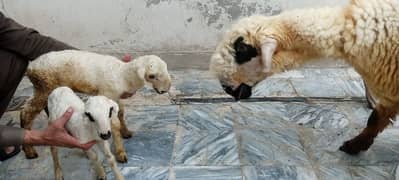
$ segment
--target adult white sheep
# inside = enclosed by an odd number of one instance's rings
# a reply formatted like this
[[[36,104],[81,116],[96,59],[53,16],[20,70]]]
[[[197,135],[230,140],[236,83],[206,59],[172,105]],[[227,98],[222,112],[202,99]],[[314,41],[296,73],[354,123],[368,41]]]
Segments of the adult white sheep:
[[[307,9],[285,12],[279,15],[267,17],[263,16],[252,16],[239,21],[225,34],[224,38],[217,47],[211,59],[210,68],[217,76],[226,92],[238,99],[251,97],[251,87],[272,74],[295,68],[312,59],[330,57],[334,59],[343,59],[352,66],[362,77],[373,95],[379,100],[368,120],[367,127],[357,136],[351,140],[344,143],[339,149],[350,154],[356,154],[369,148],[378,134],[390,123],[389,119],[395,115],[399,109],[399,6],[397,1],[391,0],[351,0],[350,4],[344,7],[330,8]]]
[[[113,122],[112,127],[112,134],[116,148],[116,157],[119,162],[127,162],[127,156],[123,146],[121,137],[128,138],[132,137],[132,132],[128,130],[124,118],[124,106],[120,103],[120,99],[127,98],[131,96],[147,82],[151,83],[156,92],[160,94],[167,92],[170,88],[171,82],[166,63],[158,57],[153,55],[143,56],[137,58],[128,63],[121,62],[120,60],[112,56],[102,55],[90,52],[71,50],[52,52],[39,57],[30,64],[27,71],[27,75],[33,84],[34,88],[34,95],[21,112],[21,126],[26,129],[31,129],[35,116],[46,107],[46,104],[49,93],[54,89],[61,86],[67,86],[75,91],[92,95],[103,95],[117,102],[120,108],[119,116],[120,122]],[[24,153],[28,159],[35,158],[38,156],[35,150],[32,146],[23,146]]]
[[[64,112],[71,106],[75,111],[66,125],[67,130],[82,143],[86,143],[95,140],[107,159],[115,175],[116,179],[120,180],[124,179],[119,170],[114,157],[110,150],[110,146],[107,140],[111,137],[111,121],[119,121],[117,118],[117,114],[119,110],[118,104],[112,100],[107,98],[104,96],[90,96],[85,104],[69,87],[59,87],[52,91],[48,98],[49,122],[50,123],[56,120],[63,115]],[[98,179],[106,179],[106,174],[100,162],[97,158],[96,152],[92,149],[85,152],[91,161],[98,176]],[[58,157],[58,153],[56,147],[51,146],[51,151],[54,164],[54,173],[57,180],[63,179],[62,171]]]

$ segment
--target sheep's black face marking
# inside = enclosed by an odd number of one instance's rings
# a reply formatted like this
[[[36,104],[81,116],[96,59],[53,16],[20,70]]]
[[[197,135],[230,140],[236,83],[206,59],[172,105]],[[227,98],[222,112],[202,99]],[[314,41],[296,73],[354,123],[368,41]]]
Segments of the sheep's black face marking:
[[[109,118],[113,117],[112,116],[113,107],[110,107],[109,114]]]
[[[244,38],[243,37],[239,37],[233,44],[235,52],[235,59],[236,63],[240,65],[245,63],[249,61],[254,57],[258,56],[258,52],[257,52],[256,48],[251,45],[246,44],[243,42]]]
[[[85,112],[85,114],[89,119],[91,122],[95,122],[94,118],[92,116],[89,112]]]
[[[151,74],[150,76],[149,74],[149,79],[155,79],[155,75]]]
[[[244,83],[241,83],[239,87],[234,90],[229,86],[222,85],[222,86],[226,93],[234,97],[235,100],[237,101],[241,99],[247,99],[251,96],[252,92],[252,87]]]

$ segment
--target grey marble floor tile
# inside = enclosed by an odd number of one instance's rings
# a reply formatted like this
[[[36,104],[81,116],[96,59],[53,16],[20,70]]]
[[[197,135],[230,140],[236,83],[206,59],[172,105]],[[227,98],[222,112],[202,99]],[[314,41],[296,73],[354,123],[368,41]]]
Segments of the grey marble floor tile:
[[[348,96],[342,86],[344,84],[338,80],[340,79],[335,78],[319,77],[314,77],[312,78],[299,78],[291,79],[291,81],[295,89],[299,96],[308,97],[344,97]]]
[[[351,180],[353,179],[349,168],[348,166],[340,165],[330,165],[324,166],[324,165],[317,168],[319,173],[319,178],[323,180]]]
[[[200,73],[196,71],[186,71],[182,72],[179,72],[175,74],[176,82],[175,80],[174,85],[177,91],[178,91],[178,95],[183,96],[190,96],[199,95],[201,92],[200,83],[199,76],[200,78]]]
[[[343,113],[345,113],[348,118],[350,119],[352,124],[356,127],[365,127],[367,123],[367,121],[372,111],[372,110],[366,107],[368,106],[364,103],[346,103],[339,106],[339,107]]]
[[[128,163],[119,165],[122,167],[153,166],[167,166],[170,164],[172,155],[173,147],[175,139],[175,132],[145,131],[143,132],[139,131],[134,134],[132,138],[124,141],[125,148],[128,155]]]
[[[200,132],[180,130],[177,134],[175,148],[175,154],[174,165],[200,165],[205,166],[228,165],[240,165],[238,154],[238,147],[235,133],[233,131],[213,132],[206,132],[208,131]]]
[[[221,85],[217,79],[200,79],[200,83],[201,93],[202,97],[212,97],[216,95],[220,95],[219,96],[223,95],[227,96],[227,95],[223,89],[222,89]]]
[[[286,108],[284,103],[274,102],[264,102],[244,103],[232,103],[232,111],[234,119],[238,126],[257,128],[263,129],[266,128],[284,128],[288,126],[292,126],[296,123],[289,122],[289,118],[286,115]]]
[[[255,97],[293,97],[297,96],[295,90],[291,84],[289,79],[277,78],[268,78],[255,86],[252,91],[252,96]]]
[[[298,124],[303,125],[306,127],[321,129],[340,129],[346,127],[350,125],[350,121],[347,117],[338,106],[338,104],[331,104],[319,103],[315,104],[303,103],[286,103],[287,115],[289,120]]]
[[[302,68],[298,70],[301,71],[305,78],[326,77],[327,78],[345,78],[349,77],[348,68]]]
[[[325,130],[309,130],[303,137],[305,146],[313,160],[320,164],[327,164],[338,163],[350,166],[354,165],[358,166],[363,165],[372,166],[390,163],[394,163],[399,162],[399,140],[396,138],[399,134],[399,130],[395,129],[387,129],[375,139],[373,144],[368,151],[362,152],[359,155],[353,156],[348,155],[338,150],[341,145],[346,141],[351,139],[357,135],[362,129],[345,128],[345,129],[333,131]]]
[[[169,167],[122,167],[121,170],[122,175],[123,175],[126,180],[168,180],[169,172]],[[113,173],[109,171],[107,179],[114,179]]]
[[[239,138],[240,156],[240,160],[242,165],[263,165],[273,163],[277,163],[289,165],[309,165],[310,163],[303,147],[301,143],[300,134],[297,129],[289,128],[283,129],[268,129],[262,130],[246,129],[242,129],[238,131]]]
[[[201,104],[197,105],[184,105],[180,106],[180,116],[181,118],[178,124],[186,130],[199,131],[205,131],[216,132],[228,130],[233,128],[233,118],[231,114],[231,106],[228,104]]]
[[[21,82],[20,82],[16,91],[14,95],[17,96],[31,96],[33,93],[33,86],[30,81],[27,77],[24,77]]]
[[[281,179],[288,180],[316,180],[317,178],[315,173],[311,166],[297,166],[275,165],[270,165],[268,166],[245,166],[241,169],[243,169],[243,179],[246,180],[283,180]]]
[[[397,169],[397,165],[372,166],[356,166],[334,165],[326,165],[328,166],[323,166],[319,167],[320,173],[319,172],[320,179],[329,180],[334,180],[338,179],[343,180],[391,180],[395,179]]]
[[[365,88],[362,79],[354,79],[356,80],[345,78],[340,78],[342,79],[337,79],[337,83],[338,82],[340,87],[342,87],[345,92],[346,96],[353,97],[365,97]]]
[[[239,166],[177,166],[175,167],[174,168],[175,180],[241,180],[242,178],[241,171]]]
[[[128,122],[128,126],[130,130],[137,131],[145,131],[150,130],[163,131],[167,131],[172,132],[176,131],[177,123],[179,117],[178,106],[171,105],[169,106],[135,106],[125,110],[125,117]]]
[[[28,160],[25,157],[22,151],[18,156],[3,163],[1,165],[0,171],[7,170],[0,173],[0,179],[8,179],[12,180],[27,179],[54,179],[54,175],[53,162],[50,151],[50,147],[35,147],[39,155],[38,159]],[[91,166],[90,162],[85,156],[82,151],[75,149],[58,148],[59,156],[62,170],[65,180],[82,179],[94,179],[95,175],[94,171]]]
[[[395,174],[397,167],[396,165],[391,165],[387,166],[355,166],[349,167],[352,177],[355,180],[380,180],[395,179]]]

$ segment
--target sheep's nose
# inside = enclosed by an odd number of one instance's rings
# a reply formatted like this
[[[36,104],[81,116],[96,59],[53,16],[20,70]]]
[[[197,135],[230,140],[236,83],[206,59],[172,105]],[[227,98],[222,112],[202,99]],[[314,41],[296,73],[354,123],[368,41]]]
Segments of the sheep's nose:
[[[101,132],[100,137],[104,140],[108,140],[111,136],[111,132],[109,131],[108,130],[107,134],[102,134]]]
[[[157,93],[159,94],[163,94],[167,92],[168,91],[163,90],[160,90],[156,88],[154,88]]]
[[[235,100],[246,99],[250,97],[251,95],[252,87],[244,83],[242,83],[238,88],[234,89],[232,87],[228,86],[222,84],[222,86],[225,92],[230,95],[234,97]]]

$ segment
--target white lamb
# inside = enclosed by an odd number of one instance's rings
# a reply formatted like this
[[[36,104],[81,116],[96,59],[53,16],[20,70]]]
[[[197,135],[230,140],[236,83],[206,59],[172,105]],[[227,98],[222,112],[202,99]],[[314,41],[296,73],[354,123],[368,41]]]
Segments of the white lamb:
[[[152,55],[142,56],[135,59],[128,63],[125,63],[114,57],[90,52],[74,50],[66,50],[64,51],[52,52],[42,55],[30,63],[27,71],[27,75],[33,84],[34,90],[34,95],[21,112],[21,127],[28,129],[32,128],[33,121],[36,115],[45,109],[48,96],[53,89],[62,86],[67,86],[77,92],[93,95],[103,95],[117,102],[120,108],[118,115],[120,122],[116,121],[112,123],[112,135],[114,140],[116,152],[116,157],[119,162],[127,162],[127,155],[125,151],[121,137],[126,138],[130,138],[133,134],[128,129],[124,119],[124,107],[120,100],[132,96],[136,91],[144,86],[146,82],[152,84],[154,90],[160,94],[168,92],[171,86],[171,79],[167,69],[167,65],[163,60],[156,56]],[[26,156],[29,160],[38,156],[35,150],[32,146],[22,146]]]
[[[124,179],[119,170],[114,157],[110,150],[110,146],[107,140],[111,137],[111,121],[118,121],[117,115],[119,108],[116,102],[103,96],[97,96],[89,97],[85,104],[69,87],[58,87],[49,96],[48,101],[49,119],[49,123],[62,116],[65,111],[71,106],[75,111],[66,125],[67,130],[82,143],[86,143],[95,140],[107,159],[115,175],[116,179],[120,180]],[[92,149],[85,152],[91,161],[97,174],[99,179],[106,179],[106,174],[100,162],[98,161],[96,152]],[[54,171],[56,179],[63,179],[62,171],[58,157],[58,153],[56,147],[51,146],[51,151],[54,164]]]
[[[273,74],[299,67],[307,61],[314,59],[330,57],[330,59],[343,59],[355,69],[364,80],[370,94],[378,99],[372,113],[369,117],[367,126],[359,135],[343,144],[339,149],[349,154],[357,154],[362,151],[366,151],[373,143],[375,137],[389,125],[391,120],[399,111],[399,5],[397,0],[351,0],[349,4],[343,7],[328,8],[306,9],[285,12],[275,16],[254,16],[241,19],[227,32],[214,53],[211,60],[210,69],[215,73],[226,92],[238,99],[250,98],[251,94],[251,87]]]

